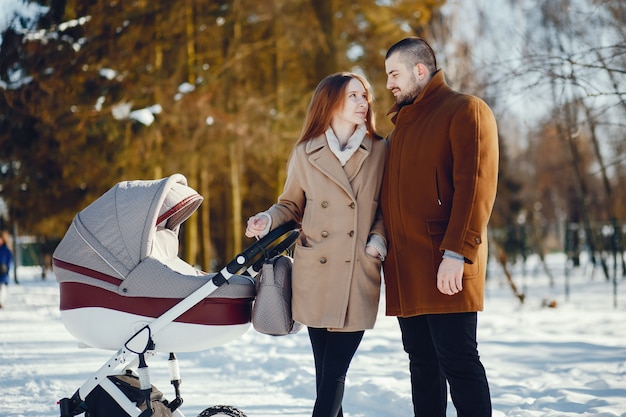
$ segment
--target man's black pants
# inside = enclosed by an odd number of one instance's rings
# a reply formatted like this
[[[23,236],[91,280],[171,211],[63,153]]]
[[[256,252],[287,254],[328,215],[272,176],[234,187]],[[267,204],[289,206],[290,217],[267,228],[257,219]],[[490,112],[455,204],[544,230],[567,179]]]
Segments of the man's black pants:
[[[485,371],[478,354],[476,336],[477,312],[464,313],[438,314],[423,315],[405,318],[398,317],[404,349],[409,354],[411,382],[415,417],[446,417],[447,393],[446,380],[450,387],[451,398],[459,417],[488,417],[492,416],[490,393]]]

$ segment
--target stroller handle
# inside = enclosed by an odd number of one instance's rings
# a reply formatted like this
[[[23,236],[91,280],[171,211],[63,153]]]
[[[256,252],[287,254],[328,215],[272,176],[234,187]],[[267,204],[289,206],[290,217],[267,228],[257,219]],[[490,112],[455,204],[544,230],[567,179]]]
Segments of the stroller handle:
[[[251,266],[256,272],[260,269],[264,259],[268,259],[279,254],[291,246],[295,241],[299,234],[299,224],[294,221],[291,221],[277,227],[271,231],[265,236],[252,244],[239,254],[223,268],[229,273],[227,274],[235,274]],[[227,279],[219,272],[213,279],[213,283],[218,286],[224,283]]]

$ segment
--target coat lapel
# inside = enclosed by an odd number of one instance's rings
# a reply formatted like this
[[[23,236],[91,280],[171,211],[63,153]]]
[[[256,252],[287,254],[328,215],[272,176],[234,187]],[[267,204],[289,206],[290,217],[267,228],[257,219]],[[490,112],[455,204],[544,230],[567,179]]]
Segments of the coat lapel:
[[[310,164],[317,169],[338,185],[349,195],[354,198],[354,193],[350,181],[357,175],[370,151],[372,143],[372,139],[368,136],[365,137],[360,147],[346,164],[346,170],[344,170],[336,156],[332,153],[324,135],[321,135],[316,138],[311,140],[307,144],[306,150]],[[349,177],[346,172],[350,173]]]
[[[362,168],[365,161],[369,155],[371,151],[372,145],[372,138],[366,135],[363,140],[359,148],[355,153],[348,161],[343,169],[347,176],[349,183],[355,178]]]

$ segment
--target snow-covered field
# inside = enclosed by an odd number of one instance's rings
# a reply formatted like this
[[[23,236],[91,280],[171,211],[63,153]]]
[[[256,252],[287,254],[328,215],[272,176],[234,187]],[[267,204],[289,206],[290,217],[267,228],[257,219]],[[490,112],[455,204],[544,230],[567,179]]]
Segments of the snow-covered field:
[[[523,305],[513,296],[499,267],[492,265],[488,282],[486,308],[479,316],[479,349],[489,377],[495,417],[626,416],[626,279],[618,280],[617,309],[614,305],[613,286],[584,260],[582,267],[571,272],[569,301],[565,296],[564,259],[559,254],[549,257],[549,264],[555,278],[555,286],[551,288],[547,277],[535,259],[513,268],[515,282],[527,295]],[[53,277],[41,281],[38,269],[19,269],[21,285],[10,284],[7,305],[0,312],[0,417],[46,417],[59,415],[57,400],[70,395],[114,353],[109,351],[80,348],[61,322],[58,307],[58,287]],[[181,363],[183,404],[181,410],[187,417],[196,415],[210,405],[227,404],[238,407],[250,417],[288,416],[310,417],[314,395],[314,370],[306,331],[283,337],[270,337],[250,330],[243,336],[225,345],[205,351],[178,354]],[[407,417],[412,415],[407,360],[402,350],[396,320],[381,314],[375,329],[367,333],[349,371],[343,406],[346,417]],[[172,399],[166,354],[158,354],[149,361],[153,384]],[[541,307],[544,300],[556,300],[556,308]],[[457,415],[450,402],[448,416]]]

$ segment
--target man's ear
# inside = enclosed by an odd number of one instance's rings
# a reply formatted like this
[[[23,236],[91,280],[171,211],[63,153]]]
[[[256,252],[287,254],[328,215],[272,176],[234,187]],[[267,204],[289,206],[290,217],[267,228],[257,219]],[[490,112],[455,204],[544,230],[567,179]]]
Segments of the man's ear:
[[[417,63],[414,68],[416,79],[422,80],[427,77],[428,73],[428,71],[425,65],[421,63]]]

